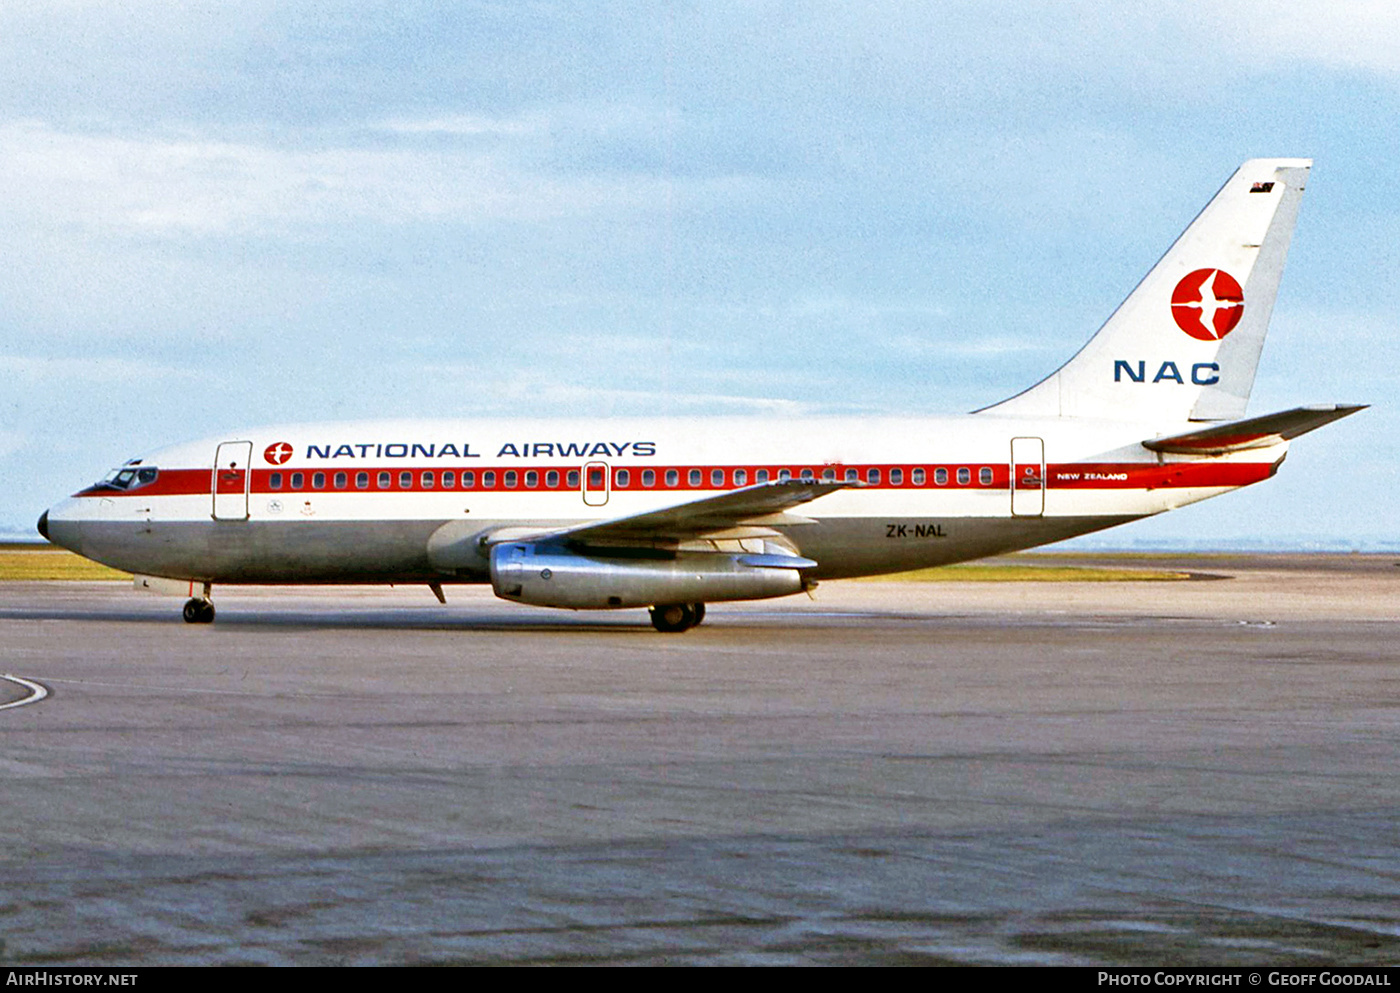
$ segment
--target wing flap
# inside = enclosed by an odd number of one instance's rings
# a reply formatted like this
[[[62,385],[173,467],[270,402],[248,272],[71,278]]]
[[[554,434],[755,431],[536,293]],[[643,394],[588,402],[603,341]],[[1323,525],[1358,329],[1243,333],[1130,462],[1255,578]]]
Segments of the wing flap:
[[[634,542],[649,545],[678,543],[699,537],[728,536],[737,529],[768,529],[775,525],[810,524],[813,519],[787,513],[791,509],[855,484],[845,482],[790,479],[757,484],[717,495],[635,515],[565,528],[551,533],[550,537],[581,544],[597,543],[614,545]]]
[[[1368,405],[1333,404],[1308,406],[1227,423],[1167,437],[1143,440],[1143,446],[1155,452],[1179,454],[1214,455],[1272,446],[1297,437],[1363,409]]]

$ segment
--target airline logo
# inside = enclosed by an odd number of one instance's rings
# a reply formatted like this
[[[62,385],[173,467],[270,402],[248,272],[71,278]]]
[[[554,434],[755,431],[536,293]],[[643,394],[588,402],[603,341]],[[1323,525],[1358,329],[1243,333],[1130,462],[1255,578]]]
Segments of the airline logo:
[[[1222,339],[1238,325],[1244,310],[1243,292],[1239,283],[1229,273],[1219,269],[1198,269],[1183,277],[1176,286],[1171,297],[1172,315],[1179,328],[1192,338],[1204,341],[1214,341]]]
[[[264,458],[270,464],[279,466],[287,462],[293,454],[293,447],[285,442],[279,442],[268,446],[264,452]]]

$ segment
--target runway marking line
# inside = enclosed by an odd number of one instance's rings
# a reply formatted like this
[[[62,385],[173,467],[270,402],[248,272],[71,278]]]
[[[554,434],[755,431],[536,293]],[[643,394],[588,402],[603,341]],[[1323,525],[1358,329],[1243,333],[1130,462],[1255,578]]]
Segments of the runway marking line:
[[[16,683],[30,690],[31,695],[22,699],[1,705],[0,710],[10,709],[41,701],[49,695],[48,688],[34,681],[10,674],[0,674],[0,678]]]

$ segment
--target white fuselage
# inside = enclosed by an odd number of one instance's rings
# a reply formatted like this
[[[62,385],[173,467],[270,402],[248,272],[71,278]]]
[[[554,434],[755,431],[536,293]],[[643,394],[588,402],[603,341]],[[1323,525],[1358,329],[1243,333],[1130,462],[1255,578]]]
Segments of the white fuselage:
[[[789,476],[853,482],[765,525],[770,537],[817,563],[814,578],[873,574],[958,561],[1050,542],[1178,507],[1270,476],[1287,444],[1213,457],[1162,455],[1146,450],[1140,441],[1189,426],[1051,418],[1033,420],[973,415],[933,419],[703,419],[400,421],[271,426],[159,450],[131,464],[131,485],[89,487],[48,512],[47,529],[53,540],[98,561],[135,573],[208,582],[480,582],[488,578],[484,537],[532,533],[587,521],[626,517]]]

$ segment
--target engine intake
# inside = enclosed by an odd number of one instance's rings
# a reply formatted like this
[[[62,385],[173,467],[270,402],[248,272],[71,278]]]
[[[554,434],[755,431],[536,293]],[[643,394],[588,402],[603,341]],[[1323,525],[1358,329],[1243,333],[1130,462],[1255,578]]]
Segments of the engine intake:
[[[818,563],[798,556],[687,552],[667,553],[577,552],[564,547],[524,542],[505,542],[491,547],[490,576],[496,596],[533,605],[577,609],[601,609],[649,606],[664,603],[711,602],[779,597],[801,592],[809,585],[801,573]]]

